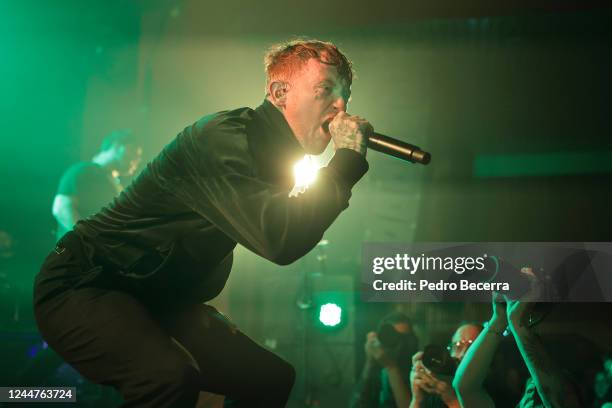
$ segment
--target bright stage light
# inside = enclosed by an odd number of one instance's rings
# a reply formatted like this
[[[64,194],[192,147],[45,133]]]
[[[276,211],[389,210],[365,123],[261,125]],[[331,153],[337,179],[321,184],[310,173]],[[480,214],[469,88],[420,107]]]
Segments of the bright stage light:
[[[295,184],[292,193],[289,195],[296,195],[305,191],[316,179],[320,165],[310,155],[306,155],[302,160],[295,164],[293,169],[294,173]]]
[[[342,320],[342,308],[334,303],[327,303],[322,305],[321,306],[319,312],[319,320],[324,326],[329,327],[334,327],[340,324]]]

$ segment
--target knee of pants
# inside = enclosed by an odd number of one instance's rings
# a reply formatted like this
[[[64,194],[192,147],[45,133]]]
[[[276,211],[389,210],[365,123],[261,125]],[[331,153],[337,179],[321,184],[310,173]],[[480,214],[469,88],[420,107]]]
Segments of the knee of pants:
[[[254,407],[277,407],[284,406],[290,394],[295,382],[296,372],[293,366],[285,361],[279,363],[271,364],[266,371],[258,373],[258,376],[245,384],[246,388],[236,392],[227,394],[224,407],[241,407],[245,406]]]
[[[188,361],[176,360],[171,360],[159,365],[155,368],[150,369],[148,376],[149,382],[156,388],[162,388],[168,390],[172,390],[184,394],[199,393],[200,387],[200,372],[198,368]]]
[[[296,374],[295,368],[290,364],[286,362],[283,362],[278,369],[275,376],[275,380],[272,388],[276,390],[284,390],[288,394],[291,390],[295,382]]]
[[[276,395],[281,394],[289,394],[295,382],[296,372],[293,366],[286,361],[279,359],[260,369],[254,379],[253,377],[246,386],[250,391],[248,392],[255,394],[263,394],[272,393]]]
[[[176,363],[172,367],[167,367],[162,371],[160,373],[163,383],[168,385],[172,385],[186,389],[195,389],[199,390],[200,374],[199,370],[193,365],[189,363]]]

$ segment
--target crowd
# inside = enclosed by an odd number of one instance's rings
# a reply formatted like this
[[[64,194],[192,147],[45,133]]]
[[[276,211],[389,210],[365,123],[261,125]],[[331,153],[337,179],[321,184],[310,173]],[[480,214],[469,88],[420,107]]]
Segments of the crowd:
[[[381,320],[378,330],[368,333],[365,344],[366,362],[351,402],[351,408],[366,408],[503,407],[535,408],[540,407],[612,407],[612,358],[589,340],[582,325],[571,333],[549,335],[543,329],[548,324],[560,323],[554,321],[558,304],[529,302],[537,297],[539,285],[534,276],[531,290],[519,301],[497,293],[493,294],[490,319],[482,324],[471,322],[461,322],[445,347],[433,344],[418,348],[419,341],[409,316],[397,312]],[[523,273],[533,275],[528,268]]]

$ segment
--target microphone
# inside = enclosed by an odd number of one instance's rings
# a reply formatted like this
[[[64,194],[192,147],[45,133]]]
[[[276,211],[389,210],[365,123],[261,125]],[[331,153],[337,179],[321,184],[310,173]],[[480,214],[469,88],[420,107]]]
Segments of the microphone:
[[[431,161],[431,154],[422,150],[418,147],[382,134],[375,133],[368,137],[368,148],[403,160],[426,165]]]

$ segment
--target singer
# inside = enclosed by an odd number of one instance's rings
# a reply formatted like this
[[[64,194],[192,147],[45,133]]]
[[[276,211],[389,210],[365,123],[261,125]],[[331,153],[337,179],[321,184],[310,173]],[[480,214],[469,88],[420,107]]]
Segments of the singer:
[[[251,341],[215,309],[203,303],[220,294],[230,273],[233,249],[238,243],[279,265],[290,264],[310,251],[320,240],[324,232],[348,205],[352,188],[369,169],[365,157],[368,136],[374,132],[367,120],[346,113],[353,73],[350,61],[331,43],[312,40],[297,40],[271,47],[265,58],[267,80],[265,101],[256,109],[242,108],[207,115],[178,134],[117,199],[64,235],[44,262],[35,282],[35,313],[40,332],[54,350],[90,381],[115,386],[129,407],[195,407],[200,389],[224,395],[236,407],[284,407],[295,380],[294,369],[287,362]],[[320,154],[333,139],[336,153],[327,167],[320,171],[317,182],[296,198],[287,196],[292,187],[291,166],[306,153]]]

